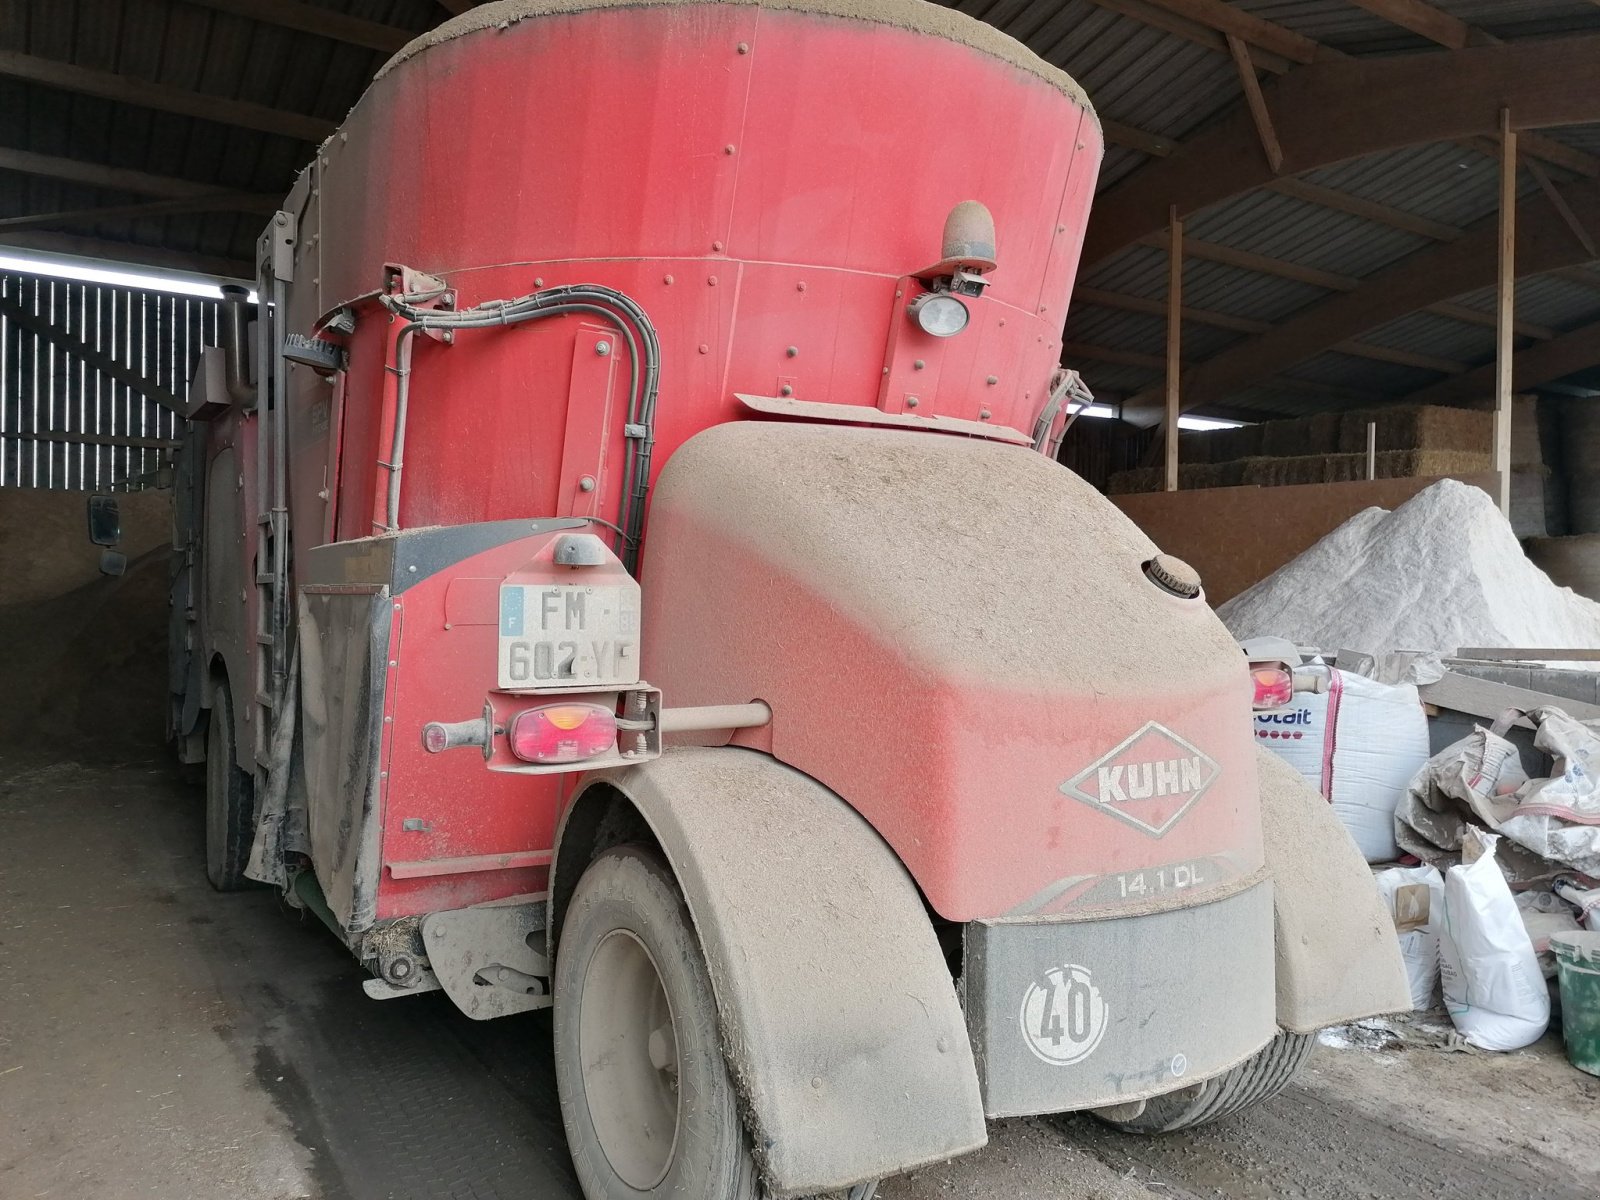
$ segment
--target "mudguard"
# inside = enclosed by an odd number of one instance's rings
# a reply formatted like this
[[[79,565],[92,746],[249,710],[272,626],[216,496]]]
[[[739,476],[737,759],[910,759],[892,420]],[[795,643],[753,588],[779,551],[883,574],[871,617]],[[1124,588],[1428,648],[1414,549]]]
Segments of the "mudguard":
[[[1411,1009],[1409,990],[1393,925],[1372,882],[1370,868],[1329,805],[1295,770],[1268,752],[1257,749],[1266,862],[1274,880],[1277,1021],[1283,1029],[1303,1033],[1355,1019]]]
[[[553,928],[594,843],[576,830],[610,802],[612,788],[626,797],[649,824],[677,876],[701,940],[718,1004],[726,1052],[768,1188],[777,1197],[829,1192],[967,1152],[986,1143],[984,1117],[971,1045],[948,968],[912,878],[878,834],[838,796],[805,775],[757,752],[733,748],[671,749],[656,761],[588,777],[564,820],[552,873]]]

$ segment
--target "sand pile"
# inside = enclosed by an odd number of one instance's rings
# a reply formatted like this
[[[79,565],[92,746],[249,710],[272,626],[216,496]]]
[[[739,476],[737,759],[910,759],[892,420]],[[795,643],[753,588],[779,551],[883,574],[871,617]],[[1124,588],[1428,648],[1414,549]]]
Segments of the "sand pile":
[[[1600,649],[1600,604],[1558,586],[1528,560],[1510,526],[1485,491],[1453,480],[1442,480],[1391,512],[1374,507],[1357,514],[1293,561],[1217,609],[1235,637],[1280,636],[1328,651],[1348,649],[1380,654],[1396,650],[1428,650],[1452,654],[1461,646]]]
[[[71,592],[41,601],[0,606],[0,643],[8,648],[0,660],[0,745],[31,745],[68,759],[101,759],[145,751],[159,752],[163,742],[167,700],[166,661],[169,547],[163,546],[132,561],[122,577],[101,577]]]

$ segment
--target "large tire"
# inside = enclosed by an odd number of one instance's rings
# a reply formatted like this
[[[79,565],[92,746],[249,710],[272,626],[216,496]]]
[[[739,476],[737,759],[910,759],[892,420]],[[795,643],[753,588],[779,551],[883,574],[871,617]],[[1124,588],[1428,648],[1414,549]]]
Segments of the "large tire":
[[[253,838],[254,812],[253,777],[238,767],[231,700],[226,682],[216,684],[209,714],[206,747],[206,872],[214,889],[224,892],[236,891],[252,886],[245,874]]]
[[[704,960],[685,902],[668,868],[644,846],[623,846],[606,851],[587,867],[572,897],[561,929],[553,980],[555,1068],[563,1118],[577,1175],[587,1200],[760,1200],[764,1196],[723,1054],[715,1000]],[[839,1200],[871,1200],[877,1185],[869,1183],[839,1194]]]
[[[1307,1059],[1316,1044],[1316,1035],[1281,1032],[1273,1041],[1249,1059],[1225,1073],[1194,1086],[1151,1099],[1137,1118],[1106,1121],[1122,1131],[1144,1134],[1171,1133],[1223,1118],[1274,1096],[1284,1089]]]

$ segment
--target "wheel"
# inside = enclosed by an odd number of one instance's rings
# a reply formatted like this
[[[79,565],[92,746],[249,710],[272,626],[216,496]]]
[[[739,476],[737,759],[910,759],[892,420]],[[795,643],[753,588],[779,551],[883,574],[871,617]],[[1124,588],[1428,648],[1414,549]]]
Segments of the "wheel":
[[[1152,1134],[1173,1132],[1223,1118],[1279,1094],[1308,1058],[1316,1043],[1315,1034],[1282,1033],[1254,1056],[1225,1073],[1194,1086],[1151,1099],[1139,1116],[1124,1120],[1107,1120],[1111,1125],[1126,1132]]]
[[[644,846],[622,846],[607,851],[590,863],[574,891],[561,932],[552,982],[555,1066],[563,1118],[577,1174],[587,1200],[634,1200],[671,1197],[675,1200],[762,1200],[764,1193],[739,1114],[735,1093],[723,1056],[715,1001],[705,963],[685,902],[668,868]],[[871,1200],[877,1184],[864,1184],[839,1195],[839,1200]]]
[[[227,685],[219,682],[215,687],[210,710],[206,744],[206,798],[205,811],[207,875],[214,889],[225,892],[240,890],[252,884],[245,876],[253,835],[254,809],[253,778],[237,765],[232,707]]]

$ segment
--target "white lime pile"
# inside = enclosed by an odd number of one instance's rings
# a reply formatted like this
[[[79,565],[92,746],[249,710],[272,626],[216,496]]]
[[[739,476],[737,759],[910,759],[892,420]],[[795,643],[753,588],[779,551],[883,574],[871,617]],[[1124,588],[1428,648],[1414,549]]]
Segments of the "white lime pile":
[[[1391,512],[1375,507],[1360,512],[1281,569],[1221,606],[1217,611],[1235,637],[1280,636],[1327,651],[1348,649],[1380,654],[1398,650],[1423,650],[1453,654],[1460,646],[1600,649],[1600,605],[1557,585],[1527,559],[1510,525],[1484,490],[1456,481],[1443,479]]]

